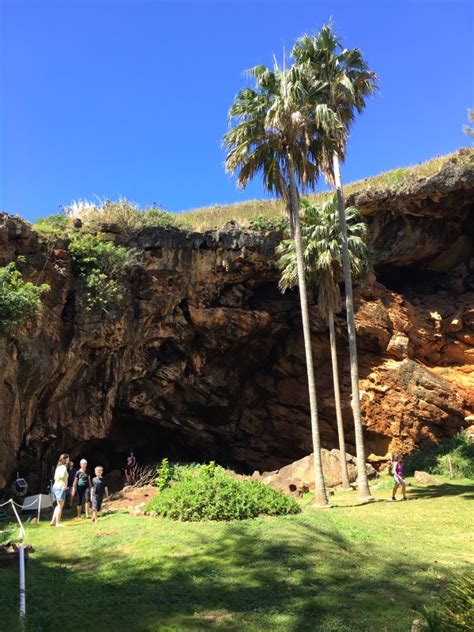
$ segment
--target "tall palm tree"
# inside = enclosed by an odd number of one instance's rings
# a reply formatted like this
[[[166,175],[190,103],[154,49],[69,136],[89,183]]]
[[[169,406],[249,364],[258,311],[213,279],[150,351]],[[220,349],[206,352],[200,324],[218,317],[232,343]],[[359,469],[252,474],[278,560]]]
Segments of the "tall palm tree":
[[[301,203],[304,213],[302,220],[302,231],[306,277],[309,287],[318,287],[318,305],[321,313],[327,320],[329,329],[334,390],[342,482],[344,487],[349,488],[343,423],[341,405],[334,316],[341,309],[342,303],[339,284],[343,279],[343,271],[337,198],[335,194],[320,207],[303,198]],[[352,206],[344,210],[349,235],[348,243],[352,273],[355,279],[362,281],[371,270],[370,250],[366,242],[367,232],[367,225],[359,219],[358,210]],[[280,256],[278,265],[282,273],[279,284],[282,291],[294,287],[297,283],[296,257],[294,239],[283,240],[278,248]]]
[[[232,174],[237,173],[237,184],[242,188],[260,172],[265,189],[284,199],[290,219],[291,230],[295,241],[299,292],[303,329],[310,407],[314,462],[315,502],[323,507],[328,505],[321,460],[321,448],[309,318],[299,214],[299,188],[314,188],[319,170],[317,160],[320,149],[313,119],[308,114],[308,103],[312,102],[320,88],[316,82],[309,83],[296,67],[279,69],[276,63],[273,71],[263,66],[256,66],[248,72],[255,79],[255,89],[245,88],[238,93],[229,112],[230,123],[235,123],[224,137],[223,144],[228,151],[225,162],[226,170]]]
[[[354,311],[347,229],[344,212],[345,204],[340,172],[340,161],[345,159],[348,133],[355,118],[366,106],[366,99],[377,89],[377,78],[374,72],[370,70],[359,49],[346,50],[332,31],[331,26],[327,25],[315,36],[305,35],[298,40],[292,51],[296,63],[318,87],[317,98],[314,102],[314,115],[320,129],[324,129],[325,137],[322,141],[320,158],[322,167],[328,180],[336,187],[341,234],[351,373],[352,400],[357,458],[359,496],[361,501],[372,500],[368,483],[365,464],[365,451],[360,408],[359,379]],[[323,84],[325,95],[321,96]]]

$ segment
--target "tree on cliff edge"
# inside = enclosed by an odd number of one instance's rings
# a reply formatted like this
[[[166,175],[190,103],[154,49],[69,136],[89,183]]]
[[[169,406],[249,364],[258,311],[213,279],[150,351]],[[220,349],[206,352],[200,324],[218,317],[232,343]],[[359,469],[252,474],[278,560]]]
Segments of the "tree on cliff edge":
[[[346,488],[350,487],[347,467],[344,432],[340,395],[339,377],[334,319],[334,314],[340,311],[342,304],[341,294],[339,285],[343,279],[343,270],[337,198],[335,194],[320,207],[306,199],[302,200],[303,215],[302,220],[302,230],[306,277],[309,286],[318,287],[318,305],[321,313],[328,323],[329,328],[335,404],[339,446],[342,484]],[[352,276],[358,280],[363,280],[371,270],[370,250],[366,242],[368,229],[366,224],[359,220],[359,214],[355,207],[344,209],[348,231],[348,243]],[[282,272],[279,285],[282,291],[296,286],[297,280],[296,258],[294,240],[283,240],[277,250],[281,256],[277,264]]]
[[[322,28],[316,36],[305,35],[298,40],[292,51],[296,63],[318,89],[317,97],[313,101],[315,122],[324,134],[320,136],[321,144],[319,160],[328,181],[336,187],[342,247],[351,373],[352,401],[357,457],[359,498],[363,501],[372,499],[367,478],[365,462],[365,451],[360,406],[359,380],[354,312],[351,273],[349,255],[347,229],[345,218],[345,204],[340,172],[340,161],[344,161],[349,130],[357,114],[365,108],[366,100],[377,88],[377,78],[374,72],[370,70],[359,49],[344,49],[329,25]]]
[[[328,505],[321,460],[321,448],[308,307],[299,212],[299,189],[314,188],[319,171],[318,160],[320,149],[314,118],[310,114],[308,107],[320,89],[316,83],[309,84],[297,68],[281,69],[275,64],[273,71],[261,65],[251,69],[248,74],[255,79],[255,89],[245,88],[238,93],[229,112],[230,123],[236,123],[225,135],[223,143],[228,152],[226,156],[226,170],[232,174],[237,173],[237,184],[243,189],[257,174],[261,173],[265,189],[284,199],[290,219],[291,232],[295,241],[298,282],[303,329],[310,407],[314,460],[315,492],[316,503],[322,506]]]

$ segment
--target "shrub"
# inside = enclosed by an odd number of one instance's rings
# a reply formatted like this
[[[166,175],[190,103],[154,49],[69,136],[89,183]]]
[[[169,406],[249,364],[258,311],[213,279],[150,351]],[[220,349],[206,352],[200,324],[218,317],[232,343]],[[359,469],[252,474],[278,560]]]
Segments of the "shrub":
[[[5,334],[12,332],[16,327],[35,315],[41,306],[41,295],[50,289],[49,285],[45,284],[35,286],[33,283],[24,281],[21,273],[17,268],[16,264],[12,262],[3,267],[0,267],[0,333]]]
[[[249,221],[249,229],[256,231],[266,231],[275,230],[282,231],[287,229],[288,223],[286,219],[282,217],[274,220],[270,220],[269,218],[264,215],[258,215]]]
[[[97,309],[106,312],[121,300],[125,291],[125,279],[126,269],[130,264],[134,255],[133,251],[122,246],[118,246],[109,241],[105,241],[99,236],[88,234],[83,234],[72,241],[68,247],[73,261],[75,272],[82,281],[85,298],[85,307],[89,310]]]
[[[154,207],[140,212],[140,221],[143,226],[177,226],[177,221],[175,216],[169,212],[158,207]]]
[[[474,628],[474,573],[470,572],[463,575],[459,575],[451,579],[446,589],[444,597],[440,601],[435,607],[428,608],[424,608],[423,614],[428,625],[427,630],[430,632],[471,632]]]
[[[416,470],[423,470],[431,473],[458,478],[474,478],[474,445],[465,431],[463,430],[455,436],[442,442],[438,445],[427,450],[415,452],[408,456],[405,461],[405,468],[408,473],[412,473]]]
[[[157,515],[185,521],[217,520],[222,521],[245,519],[256,517],[261,514],[274,515],[295,514],[300,512],[300,507],[294,499],[286,496],[257,481],[245,480],[237,480],[229,476],[224,469],[212,462],[208,465],[204,465],[181,476],[180,480],[170,487],[166,488],[148,504],[147,510]]]
[[[44,237],[56,237],[64,235],[72,228],[72,222],[71,218],[64,214],[54,214],[43,218],[38,219],[33,225],[34,230]]]
[[[160,464],[157,469],[157,476],[155,480],[155,484],[158,488],[161,491],[170,486],[170,484],[174,478],[174,465],[170,464],[168,458],[163,458]]]

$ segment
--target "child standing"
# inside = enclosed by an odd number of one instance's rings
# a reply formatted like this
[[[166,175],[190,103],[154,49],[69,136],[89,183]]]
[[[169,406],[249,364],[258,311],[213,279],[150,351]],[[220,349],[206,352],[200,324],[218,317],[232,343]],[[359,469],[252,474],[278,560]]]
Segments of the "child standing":
[[[392,459],[391,470],[393,475],[394,483],[391,500],[394,501],[396,500],[396,493],[399,487],[403,488],[402,489],[402,493],[403,499],[405,501],[407,500],[406,491],[406,485],[405,481],[403,477],[403,469],[401,457],[397,455],[393,455]]]
[[[92,521],[97,523],[97,514],[101,509],[104,493],[108,502],[109,498],[109,493],[104,481],[103,476],[104,469],[100,466],[96,466],[94,471],[96,476],[92,480],[91,500],[92,502]]]
[[[72,493],[72,498],[77,492],[77,518],[81,516],[82,506],[85,501],[85,513],[87,518],[89,516],[90,506],[90,497],[91,481],[89,473],[87,469],[88,464],[86,459],[81,459],[80,464],[80,468],[75,475]]]

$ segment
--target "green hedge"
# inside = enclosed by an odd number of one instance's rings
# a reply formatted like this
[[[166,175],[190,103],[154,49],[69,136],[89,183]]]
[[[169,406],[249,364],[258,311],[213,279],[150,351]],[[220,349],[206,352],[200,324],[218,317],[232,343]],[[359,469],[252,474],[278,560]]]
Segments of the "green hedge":
[[[268,486],[256,481],[235,479],[228,475],[223,468],[212,462],[194,470],[182,471],[177,482],[162,490],[148,505],[146,510],[152,514],[184,521],[216,520],[220,521],[239,520],[257,517],[259,515],[282,515],[299,513],[301,509],[294,499],[278,492]]]

